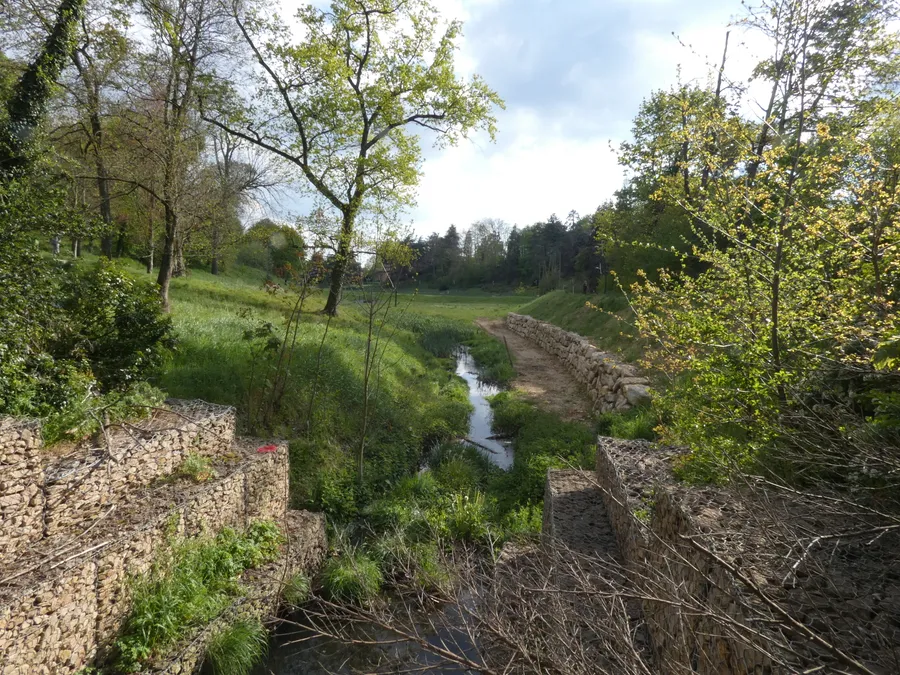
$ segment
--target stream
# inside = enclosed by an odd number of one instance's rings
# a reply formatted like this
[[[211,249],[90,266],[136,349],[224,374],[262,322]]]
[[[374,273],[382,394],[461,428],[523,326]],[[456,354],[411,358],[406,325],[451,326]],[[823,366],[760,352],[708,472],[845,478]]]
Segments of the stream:
[[[349,635],[359,641],[351,645],[339,640],[316,635],[285,621],[271,637],[267,661],[254,670],[254,675],[354,675],[358,673],[389,672],[412,672],[430,675],[473,673],[458,666],[450,666],[416,644],[397,640],[395,635],[372,624],[360,623],[349,627]],[[497,386],[483,381],[476,362],[464,348],[457,352],[456,374],[467,383],[469,401],[474,409],[470,415],[467,439],[500,468],[507,470],[513,465],[512,447],[493,438],[491,408],[486,398],[502,390]],[[433,611],[415,617],[421,635],[434,645],[459,643],[466,652],[472,645],[464,631],[446,627],[458,624],[453,618],[456,607],[436,607]],[[387,601],[397,605],[402,617],[406,612],[401,599],[394,597]]]

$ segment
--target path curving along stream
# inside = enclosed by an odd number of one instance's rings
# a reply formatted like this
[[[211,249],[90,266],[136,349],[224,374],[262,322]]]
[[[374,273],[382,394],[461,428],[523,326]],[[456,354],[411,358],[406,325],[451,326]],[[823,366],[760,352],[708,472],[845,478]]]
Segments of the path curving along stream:
[[[484,330],[506,344],[513,358],[516,377],[511,383],[511,388],[518,391],[537,404],[540,408],[554,413],[564,420],[590,420],[590,405],[587,393],[568,371],[561,361],[532,342],[510,330],[502,319],[476,319],[475,323]]]

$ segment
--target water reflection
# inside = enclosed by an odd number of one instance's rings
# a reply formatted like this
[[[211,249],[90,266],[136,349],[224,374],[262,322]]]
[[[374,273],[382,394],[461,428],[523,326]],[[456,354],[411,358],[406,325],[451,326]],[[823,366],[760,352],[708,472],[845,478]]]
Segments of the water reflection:
[[[483,381],[476,362],[466,350],[460,350],[457,355],[456,374],[466,381],[469,391],[469,399],[474,408],[470,417],[468,438],[476,443],[481,451],[493,462],[502,469],[510,469],[513,462],[513,449],[507,444],[503,444],[492,437],[492,411],[486,397],[496,394],[501,390],[497,386]]]

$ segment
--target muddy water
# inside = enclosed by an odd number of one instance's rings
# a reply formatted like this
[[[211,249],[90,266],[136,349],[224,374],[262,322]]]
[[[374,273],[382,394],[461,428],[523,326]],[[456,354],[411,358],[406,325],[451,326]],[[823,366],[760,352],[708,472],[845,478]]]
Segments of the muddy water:
[[[513,450],[509,444],[502,443],[492,437],[492,410],[486,398],[498,393],[501,389],[495,385],[485,382],[475,361],[467,351],[461,349],[457,355],[456,374],[466,381],[469,392],[469,400],[474,409],[470,416],[468,438],[493,462],[502,469],[510,469],[513,462]]]
[[[444,675],[475,672],[445,662],[416,644],[396,640],[396,635],[370,624],[358,624],[344,628],[356,642],[352,644],[316,635],[287,621],[272,635],[268,659],[254,671],[254,675],[355,675],[359,673],[419,673],[431,675]],[[461,349],[457,355],[456,374],[466,381],[474,410],[470,416],[467,438],[499,468],[508,469],[512,466],[513,452],[510,446],[492,438],[492,412],[487,398],[499,392],[500,388],[483,381],[477,364],[467,351]],[[457,645],[469,658],[478,659],[466,632],[454,627],[461,625],[453,607],[444,607],[416,617],[419,633],[434,645]],[[293,618],[303,624],[302,614]],[[401,602],[395,598],[392,603]]]

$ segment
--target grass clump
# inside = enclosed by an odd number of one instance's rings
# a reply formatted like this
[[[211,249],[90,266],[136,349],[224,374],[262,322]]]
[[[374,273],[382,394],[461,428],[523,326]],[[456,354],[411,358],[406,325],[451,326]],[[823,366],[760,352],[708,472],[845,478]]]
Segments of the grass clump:
[[[484,379],[500,384],[505,384],[515,377],[515,371],[511,359],[510,353],[504,343],[483,331],[478,330],[466,342],[469,352],[477,363]]]
[[[309,599],[311,592],[311,582],[309,577],[303,572],[297,572],[287,582],[282,592],[282,597],[285,603],[291,606],[296,607],[303,604]]]
[[[185,458],[173,474],[175,477],[188,479],[196,483],[203,483],[216,477],[217,473],[212,467],[212,462],[210,458],[191,451]]]
[[[131,612],[115,645],[117,653],[116,669],[123,672],[136,672],[149,659],[187,634],[192,628],[209,623],[223,611],[241,591],[239,577],[247,569],[260,566],[276,558],[281,541],[281,533],[273,522],[261,521],[250,525],[243,534],[226,527],[213,539],[188,541],[176,545],[154,565],[149,574],[135,584]]]
[[[598,420],[598,432],[602,435],[631,440],[640,439],[653,441],[657,440],[657,434],[655,430],[659,422],[658,418],[651,406],[641,406],[622,412],[609,412],[601,414]]]
[[[212,637],[206,649],[205,662],[214,675],[248,675],[268,651],[268,637],[266,629],[258,619],[239,619]]]
[[[547,471],[552,468],[593,468],[596,450],[594,429],[582,423],[565,421],[551,413],[543,411],[513,392],[502,392],[491,399],[495,430],[515,438],[515,453],[512,470],[498,476],[494,489],[498,494],[501,510],[505,513],[524,506],[541,504],[543,497]]]
[[[382,572],[377,562],[364,552],[352,551],[328,560],[324,566],[321,575],[322,593],[329,599],[336,602],[347,602],[361,605],[369,603],[377,597],[381,590],[383,579]]]

